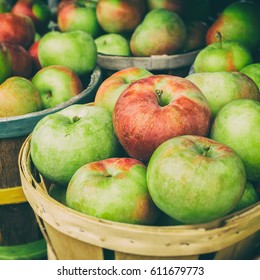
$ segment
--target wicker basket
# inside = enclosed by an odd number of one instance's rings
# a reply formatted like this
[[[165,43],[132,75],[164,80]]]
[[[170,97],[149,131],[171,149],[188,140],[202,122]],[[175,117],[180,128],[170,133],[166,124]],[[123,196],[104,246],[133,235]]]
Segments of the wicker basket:
[[[48,245],[50,259],[87,259],[92,260],[115,259],[188,259],[253,259],[259,246],[260,236],[260,202],[242,211],[230,215],[206,224],[179,226],[145,226],[125,224],[100,219],[83,214],[71,209],[56,201],[48,195],[48,186],[32,164],[30,156],[30,135],[22,146],[19,157],[19,166],[23,190],[36,215]]]

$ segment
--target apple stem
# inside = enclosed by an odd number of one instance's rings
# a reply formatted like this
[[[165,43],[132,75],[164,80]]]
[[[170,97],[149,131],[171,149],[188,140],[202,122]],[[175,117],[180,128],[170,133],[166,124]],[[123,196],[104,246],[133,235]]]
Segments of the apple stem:
[[[162,104],[162,102],[161,97],[163,93],[163,90],[160,90],[156,89],[155,91],[156,97],[157,95],[158,102],[161,106]]]
[[[206,156],[209,150],[210,150],[210,146],[205,146],[207,145],[203,146],[203,154],[201,155]]]
[[[74,124],[75,123],[78,122],[80,119],[80,117],[76,116],[74,116],[72,120]]]
[[[222,48],[222,36],[220,32],[218,30],[216,36],[219,40],[220,48]]]

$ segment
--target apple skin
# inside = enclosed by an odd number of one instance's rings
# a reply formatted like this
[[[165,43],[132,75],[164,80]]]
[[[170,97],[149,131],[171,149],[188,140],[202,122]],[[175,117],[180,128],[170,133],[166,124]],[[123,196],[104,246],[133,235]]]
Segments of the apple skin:
[[[153,225],[159,213],[160,212],[151,199],[147,186],[146,177],[146,166],[141,162],[135,159],[129,158],[110,158],[99,161],[89,163],[83,166],[76,171],[69,183],[66,194],[66,202],[67,206],[81,212],[98,218],[110,220],[123,223],[147,225]]]
[[[9,0],[1,0],[0,3],[0,13],[6,13],[11,11],[11,4],[7,1]]]
[[[192,82],[200,89],[207,99],[211,109],[213,118],[214,118],[219,110],[226,104],[231,101],[235,99],[242,99],[242,98],[255,100],[260,102],[260,93],[258,88],[254,82],[249,78],[245,75],[239,72],[233,72],[222,71],[218,72],[209,72],[195,73],[185,77]]]
[[[34,112],[41,110],[42,106],[41,99],[39,93],[36,88],[31,81],[22,77],[14,76],[6,79],[0,86],[0,118],[5,117],[18,116]]]
[[[140,79],[148,77],[153,75],[151,72],[143,68],[135,67],[130,67],[132,68],[127,68],[116,72],[102,82],[97,91],[94,102],[95,102],[95,105],[103,107],[107,109],[112,113],[113,113],[116,102],[124,90],[132,83]]]
[[[228,71],[238,71],[250,64],[254,62],[250,51],[238,42],[230,42],[222,41],[224,42],[219,42],[208,45],[199,52],[195,59],[194,64],[194,72],[207,72]]]
[[[106,109],[96,106],[88,106],[80,104],[74,104],[58,112],[46,116],[38,122],[32,133],[31,144],[31,155],[33,163],[39,172],[49,181],[59,185],[66,186],[77,169],[89,162],[96,161],[111,157],[116,157],[119,149],[119,144],[116,136],[114,132],[111,114]]]
[[[95,39],[95,41],[97,48],[98,53],[110,55],[121,56],[131,56],[130,44],[128,39],[125,37],[119,34],[113,33],[107,33],[109,34],[104,34]]]
[[[81,1],[71,1],[58,10],[57,17],[57,22],[59,30],[62,32],[72,31],[79,30],[87,32],[95,38],[101,35],[103,31],[97,19],[96,10],[96,5],[98,4],[87,0]]]
[[[40,39],[35,41],[34,42],[30,47],[28,50],[29,53],[31,57],[32,61],[32,72],[35,73],[41,69],[42,68],[39,60],[38,54],[38,50]]]
[[[6,80],[7,78],[11,76],[12,72],[12,60],[10,54],[10,53],[3,42],[0,42],[0,84]]]
[[[252,182],[260,182],[260,107],[260,102],[248,99],[237,99],[239,100],[234,100],[225,105],[218,113],[212,124],[210,136],[213,139],[229,146],[240,156],[245,166],[248,180]]]
[[[93,70],[96,65],[97,57],[97,49],[94,40],[91,35],[83,31],[77,31],[63,32],[55,31],[51,31],[42,36],[39,44],[38,51],[38,55],[41,66],[44,67],[52,65],[59,65],[67,67],[74,71],[77,75],[82,76],[89,74]]]
[[[240,72],[246,75],[254,81],[258,87],[258,88],[260,92],[260,63],[253,63],[251,64],[246,66],[240,70]]]
[[[211,111],[207,100],[198,87],[188,80],[180,77],[168,75],[154,75],[149,77],[141,79],[129,85],[119,97],[115,105],[113,116],[113,122],[115,131],[120,143],[127,153],[132,157],[142,161],[147,162],[156,148],[163,142],[173,137],[181,135],[188,134],[204,136],[208,133],[211,120]]]
[[[181,18],[184,14],[185,10],[187,6],[186,6],[188,1],[186,0],[147,0],[147,4],[148,10],[157,9],[162,9],[160,8],[166,9],[170,11],[174,12],[180,16]]]
[[[10,13],[6,13],[0,14],[0,41],[8,41],[22,45],[26,50],[32,43],[33,43],[35,34],[35,27],[33,22],[30,17],[19,15],[12,14],[10,11]]]
[[[154,9],[147,13],[144,19],[137,27],[133,33],[130,40],[130,45],[131,51],[133,55],[138,57],[142,56],[161,55],[165,54],[170,55],[175,53],[179,51],[183,46],[186,40],[187,36],[186,26],[181,18],[175,13],[165,9]]]
[[[43,106],[44,109],[51,108],[60,104],[67,101],[78,94],[83,91],[83,86],[79,77],[70,69],[66,67],[57,65],[51,65],[53,66],[48,66],[41,69],[36,73],[32,79],[32,82],[38,90],[40,94]]]
[[[108,33],[123,33],[132,32],[141,21],[145,13],[144,1],[134,0],[99,0],[97,4],[96,14],[99,23],[103,30]]]
[[[260,19],[259,15],[260,5],[249,1],[237,1],[227,6],[215,21],[210,27],[208,31],[206,36],[206,40],[207,44],[211,44],[219,40],[215,37],[218,31],[222,34],[223,41],[235,41],[240,43],[244,45],[250,49],[254,49],[259,46],[260,42],[260,32],[259,34]]]
[[[158,147],[153,154],[148,164],[147,171],[147,181],[149,192],[153,200],[159,209],[171,217],[186,224],[190,224],[205,223],[221,217],[229,213],[235,206],[241,198],[245,188],[246,180],[246,175],[243,163],[239,156],[229,147],[213,140],[205,137],[190,135],[184,135],[167,140]]]

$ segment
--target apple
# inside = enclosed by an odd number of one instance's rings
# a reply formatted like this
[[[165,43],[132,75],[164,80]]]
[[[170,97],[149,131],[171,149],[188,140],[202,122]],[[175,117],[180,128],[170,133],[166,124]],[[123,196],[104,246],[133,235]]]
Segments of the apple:
[[[77,30],[79,31],[60,32],[58,31],[52,31],[48,32],[42,36],[39,44],[38,51],[38,55],[41,66],[44,67],[52,65],[59,65],[68,67],[78,75],[83,76],[89,74],[93,70],[96,65],[97,55],[97,49],[94,40],[92,36],[86,32]]]
[[[123,223],[153,225],[159,213],[158,209],[153,202],[148,191],[146,177],[146,166],[141,162],[135,159],[129,158],[110,158],[99,161],[87,163],[78,169],[73,176],[68,185],[66,196],[66,202],[67,206],[81,212],[98,218],[110,220]]]
[[[6,13],[11,11],[11,5],[8,0],[0,0],[0,13]]]
[[[137,27],[133,33],[130,39],[130,45],[131,51],[134,56],[141,56],[162,55],[166,54],[169,55],[177,53],[183,46],[185,42],[187,37],[187,33],[185,25],[182,19],[175,13],[165,9],[153,9],[147,13],[144,19]]]
[[[186,78],[192,82],[200,89],[207,99],[210,106],[212,112],[212,116],[215,117],[219,110],[226,104],[231,101],[235,99],[239,99],[243,98],[256,100],[260,102],[260,93],[258,88],[254,82],[249,78],[245,75],[239,72],[233,72],[221,71],[219,72],[209,72],[193,73],[186,77]]]
[[[71,31],[80,30],[87,32],[93,36],[93,38],[100,36],[103,32],[97,19],[96,10],[97,3],[87,0],[76,0],[74,1],[68,1],[62,8],[58,10],[57,17],[57,22],[59,30],[63,32]]]
[[[242,161],[238,155],[228,146],[208,138],[194,135],[184,135],[167,140],[161,144],[154,152],[148,164],[147,171],[147,185],[152,199],[159,209],[171,217],[183,223],[188,224],[205,223],[221,217],[229,213],[235,206],[241,198],[245,189],[246,179],[246,172]]]
[[[46,116],[39,121],[32,132],[31,145],[31,154],[32,160],[35,166],[45,179],[56,184],[66,186],[77,169],[89,162],[100,160],[111,157],[116,157],[119,149],[119,144],[113,128],[112,117],[109,111],[104,108],[96,106],[88,106],[81,104],[74,104],[55,113]]]
[[[131,53],[129,40],[120,34],[112,33],[107,33],[109,34],[104,34],[95,39],[95,41],[97,48],[98,53],[110,55],[121,56],[131,56]]]
[[[31,57],[32,61],[32,72],[35,73],[41,69],[42,68],[40,63],[38,55],[38,51],[40,39],[39,39],[35,41],[34,41],[28,50],[29,53]]]
[[[96,14],[99,23],[103,30],[108,33],[119,33],[132,32],[136,27],[142,20],[145,13],[144,1],[136,0],[99,0],[97,4]]]
[[[208,45],[199,52],[195,59],[194,64],[194,72],[206,72],[229,71],[238,71],[250,64],[253,63],[252,53],[245,47],[241,44],[237,42],[225,41],[222,42],[221,38],[221,34],[219,34],[220,38],[220,41],[212,44]]]
[[[213,139],[229,146],[241,157],[245,166],[248,180],[255,182],[260,182],[260,107],[260,102],[258,101],[247,99],[238,99],[230,102],[224,106],[222,108],[218,113],[212,124],[210,136]]]
[[[32,59],[29,53],[25,48],[20,45],[19,44],[6,41],[6,42],[1,43],[5,46],[9,53],[11,58],[12,67],[12,71],[11,76],[18,76],[26,78],[30,78],[32,74],[32,68],[33,64],[32,63]]]
[[[116,72],[102,82],[97,91],[94,102],[95,102],[95,105],[103,107],[107,109],[112,113],[113,113],[116,102],[124,90],[133,82],[146,77],[154,75],[149,71],[143,68],[135,67],[130,67]]]
[[[41,33],[47,32],[47,28],[52,16],[50,9],[48,6],[48,4],[41,0],[17,0],[14,4],[11,10],[12,13],[18,15],[23,15],[27,16],[31,18],[34,24],[37,31]]]
[[[182,49],[185,52],[190,52],[197,49],[204,48],[206,45],[205,38],[208,28],[208,26],[206,22],[199,20],[191,20],[193,21],[189,21],[185,22],[185,24],[187,32],[187,37]]]
[[[41,98],[44,109],[51,108],[68,100],[80,93],[83,89],[82,83],[80,79],[75,72],[74,72],[69,68],[64,66],[56,65],[48,66],[41,69],[36,73],[32,79],[32,82],[40,93]]]
[[[186,134],[191,134],[205,136],[208,132],[211,119],[211,111],[208,103],[205,97],[199,89],[199,88],[187,79],[175,76],[160,74],[162,75],[154,75],[135,81],[128,86],[119,97],[115,105],[113,115],[113,122],[115,131],[120,143],[127,153],[132,157],[142,161],[147,162],[156,148],[163,142],[170,138]]]
[[[12,60],[9,52],[4,43],[0,42],[0,84],[6,80],[7,78],[11,76],[12,72]]]
[[[187,4],[188,0],[147,0],[147,4],[148,10],[157,9],[166,9],[176,13],[177,14],[181,17],[183,16],[184,12],[187,7]]]
[[[14,76],[6,79],[0,86],[0,118],[5,117],[18,116],[38,111],[42,109],[41,99],[39,93],[36,88],[31,81],[22,77]]]
[[[260,63],[254,63],[250,64],[241,69],[240,72],[246,75],[254,81],[258,87],[258,88],[260,92]]]
[[[235,41],[245,45],[246,48],[253,49],[259,47],[260,41],[260,35],[259,31],[260,21],[259,10],[260,12],[260,7],[259,3],[255,3],[251,1],[237,1],[227,6],[209,28],[206,36],[206,40],[207,44],[211,44],[217,41],[216,35],[219,31],[221,33],[224,41]]]
[[[0,14],[0,41],[8,41],[22,45],[25,48],[27,48],[33,43],[35,34],[35,27],[33,22],[30,17],[20,15],[16,15],[10,12],[11,13],[6,13]]]

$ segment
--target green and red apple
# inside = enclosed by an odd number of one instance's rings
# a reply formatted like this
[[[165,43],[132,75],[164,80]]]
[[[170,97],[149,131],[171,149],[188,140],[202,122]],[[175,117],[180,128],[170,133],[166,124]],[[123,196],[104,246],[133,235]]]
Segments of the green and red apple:
[[[14,76],[6,79],[0,86],[0,118],[5,117],[19,116],[22,115],[38,111],[42,109],[42,105],[40,96],[38,91],[31,81],[22,77]]]
[[[74,104],[55,113],[46,116],[39,121],[32,132],[31,145],[31,154],[32,160],[35,166],[45,179],[56,184],[66,186],[75,172],[83,165],[90,162],[118,156],[119,148],[119,143],[114,131],[111,113],[104,108],[96,106],[88,106],[81,104]]]
[[[110,220],[123,223],[149,225],[153,225],[159,213],[159,209],[156,207],[151,198],[147,187],[146,174],[147,167],[141,162],[135,159],[129,158],[110,158],[99,161],[87,163],[76,171],[69,183],[66,194],[66,202],[67,206],[81,212],[98,218]]]
[[[193,73],[186,77],[189,80],[195,84],[200,89],[207,99],[210,106],[212,112],[212,116],[215,117],[218,112],[224,105],[233,100],[238,99],[250,99],[260,101],[260,93],[258,88],[254,82],[249,78],[245,75],[239,72],[233,72],[221,71],[219,72],[209,72]]]
[[[4,43],[0,42],[0,84],[6,80],[6,79],[12,75],[12,60],[9,52]]]
[[[260,102],[258,101],[247,99],[238,99],[230,102],[223,106],[214,119],[211,129],[210,137],[215,140],[231,147],[240,157],[244,163],[247,174],[247,178],[252,182],[260,182],[260,107]]]
[[[258,87],[258,88],[260,92],[260,63],[254,63],[250,64],[241,69],[240,72],[246,75],[254,81]]]
[[[148,164],[147,171],[147,183],[150,194],[154,202],[159,209],[174,219],[183,223],[188,224],[206,223],[222,217],[231,212],[241,198],[245,189],[246,179],[246,175],[245,168],[241,159],[230,147],[205,137],[190,135],[184,135],[167,140],[161,144],[154,152]]]
[[[162,143],[170,138],[182,135],[188,134],[204,136],[208,133],[211,120],[211,111],[207,100],[199,88],[187,79],[175,76],[162,75],[153,75],[136,81],[130,84],[120,95],[115,105],[113,113],[113,121],[115,132],[124,150],[132,157],[142,161],[147,162],[156,148]]]
[[[148,10],[157,9],[166,9],[170,11],[174,12],[180,16],[181,17],[182,17],[186,10],[188,0],[147,0],[147,4]]]
[[[113,74],[102,82],[97,91],[94,102],[95,102],[95,105],[103,107],[107,109],[112,113],[113,113],[116,102],[124,90],[132,83],[140,79],[154,75],[151,72],[143,68],[136,67],[126,68],[127,69],[120,70]]]
[[[181,50],[185,43],[187,36],[187,32],[186,27],[182,19],[175,13],[165,9],[153,9],[147,13],[145,17],[141,23],[137,26],[132,35],[130,39],[130,45],[131,51],[133,55],[139,57],[155,55],[162,55],[166,54],[169,55],[174,54]]]
[[[38,50],[40,39],[39,39],[35,41],[34,41],[30,47],[29,47],[28,51],[31,57],[32,61],[32,71],[34,74],[42,68],[40,63],[38,54]]]
[[[51,108],[60,104],[67,101],[78,94],[83,91],[83,86],[81,81],[77,74],[67,67],[58,65],[48,66],[44,67],[37,72],[33,77],[32,82],[35,86],[39,92],[43,105],[43,109]]]

